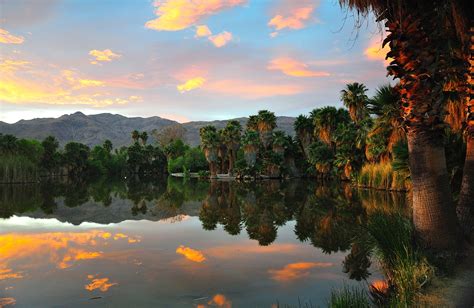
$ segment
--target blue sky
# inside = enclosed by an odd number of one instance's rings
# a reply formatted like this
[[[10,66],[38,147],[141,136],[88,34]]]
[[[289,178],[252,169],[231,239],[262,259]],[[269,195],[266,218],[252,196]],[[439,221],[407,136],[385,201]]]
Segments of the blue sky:
[[[12,123],[22,119],[41,117],[54,117],[78,111],[90,114],[109,112],[132,116],[161,116],[181,121],[223,119],[253,114],[262,109],[269,109],[280,115],[296,116],[325,105],[341,106],[338,93],[346,83],[357,81],[365,83],[372,93],[377,86],[388,82],[384,62],[384,52],[381,48],[381,34],[373,20],[368,20],[362,28],[355,31],[353,13],[341,9],[337,1],[293,0],[217,0],[105,1],[66,0],[18,1],[0,0],[0,121]]]

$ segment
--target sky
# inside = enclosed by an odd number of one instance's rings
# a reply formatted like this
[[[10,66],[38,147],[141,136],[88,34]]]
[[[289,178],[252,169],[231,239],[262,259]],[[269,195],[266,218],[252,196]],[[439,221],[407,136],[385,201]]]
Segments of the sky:
[[[369,96],[379,86],[389,82],[385,67],[385,50],[381,48],[382,34],[373,19],[369,18],[357,29],[354,13],[340,7],[337,0],[115,0],[0,0],[0,121],[11,123],[24,119],[59,116],[80,111],[86,114],[116,113],[128,116],[159,116],[182,122],[201,120],[227,119],[255,114],[258,110],[267,109],[279,115],[296,116],[326,105],[341,106],[340,91],[348,82],[363,82],[369,89]]]

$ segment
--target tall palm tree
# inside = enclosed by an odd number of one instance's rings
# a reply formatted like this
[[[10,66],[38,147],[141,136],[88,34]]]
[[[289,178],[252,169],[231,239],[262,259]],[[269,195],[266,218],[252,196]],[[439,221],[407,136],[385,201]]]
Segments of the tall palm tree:
[[[368,99],[366,93],[368,90],[364,84],[356,82],[347,84],[345,89],[341,90],[341,99],[349,111],[351,119],[356,123],[357,123],[367,116],[366,104]]]
[[[257,126],[260,137],[260,139],[264,147],[267,148],[269,147],[272,141],[272,132],[275,127],[276,129],[276,117],[274,113],[267,110],[262,110],[258,112],[258,115]]]
[[[229,167],[228,171],[229,175],[232,175],[236,159],[237,159],[237,153],[240,147],[241,135],[242,127],[240,123],[235,120],[231,120],[233,121],[229,121],[223,131],[223,141],[228,149]]]
[[[325,107],[316,109],[311,112],[310,115],[313,121],[314,127],[314,135],[329,146],[330,148],[334,149],[334,133],[338,125],[349,121],[349,115],[347,110],[342,109],[338,109],[334,107],[330,106]]]
[[[256,160],[260,142],[259,136],[257,132],[252,130],[247,130],[243,136],[242,139],[242,143],[244,151],[244,158],[248,167],[254,167],[256,163]]]
[[[400,105],[400,97],[396,89],[389,84],[388,84],[378,87],[374,96],[368,100],[368,109],[371,114],[376,116],[373,127],[368,134],[368,144],[366,149],[367,157],[370,161],[371,153],[371,147],[377,147],[377,142],[373,142],[381,136],[385,145],[385,151],[379,154],[383,157],[390,158],[392,152],[393,146],[400,141],[405,139],[405,133],[402,126],[402,117]]]
[[[273,152],[282,155],[284,155],[286,146],[287,146],[287,141],[285,133],[282,131],[274,131],[272,140],[273,138],[272,148]]]
[[[220,142],[218,148],[218,156],[220,160],[220,164],[218,164],[218,173],[223,173],[227,170],[226,166],[228,161],[228,149],[226,144],[224,141],[224,129],[221,129],[217,131],[219,138]]]
[[[465,99],[465,106],[466,116],[465,120],[466,126],[465,133],[467,146],[464,166],[462,183],[457,210],[459,220],[465,234],[469,234],[472,230],[474,215],[474,143],[474,44],[474,24],[471,18],[471,24],[469,30],[469,40],[470,44],[468,49],[470,53],[469,55],[470,65],[468,77],[468,90]]]
[[[148,135],[146,131],[143,131],[140,135],[140,137],[139,137],[141,140],[143,145],[146,145],[148,139]]]
[[[294,123],[294,128],[298,139],[301,145],[301,148],[306,159],[308,158],[309,151],[309,147],[313,141],[313,137],[314,127],[312,119],[308,117],[303,115],[299,115],[296,119]]]
[[[249,130],[258,131],[258,115],[250,115],[246,125],[246,129]]]
[[[216,178],[217,176],[218,149],[220,144],[219,136],[217,130],[214,126],[208,125],[201,128],[200,127],[200,131],[201,147],[209,164],[210,173],[212,178]]]
[[[140,139],[140,134],[137,130],[133,130],[131,134],[132,140],[135,142],[133,143],[138,143],[139,137]]]
[[[416,231],[428,246],[442,249],[451,247],[456,244],[456,218],[452,201],[443,143],[444,127],[444,112],[446,96],[443,90],[447,82],[455,75],[461,76],[459,67],[467,66],[467,57],[462,53],[456,52],[455,47],[469,40],[465,37],[474,12],[472,2],[468,0],[414,1],[404,0],[394,1],[376,0],[339,0],[340,4],[357,10],[363,17],[373,12],[379,21],[384,21],[388,36],[383,42],[391,47],[387,56],[393,59],[388,67],[388,74],[401,80],[397,88],[401,96],[403,121],[407,136],[413,196],[413,218]]]

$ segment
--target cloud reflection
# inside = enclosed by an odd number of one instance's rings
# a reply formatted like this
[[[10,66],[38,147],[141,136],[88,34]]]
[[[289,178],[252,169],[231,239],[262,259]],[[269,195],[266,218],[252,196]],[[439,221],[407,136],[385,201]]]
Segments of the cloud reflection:
[[[176,253],[182,255],[187,259],[194,262],[200,263],[206,260],[206,258],[203,253],[197,250],[181,245],[176,249]]]
[[[271,269],[268,271],[272,279],[279,281],[285,282],[294,280],[306,277],[310,274],[310,270],[314,268],[325,268],[330,267],[334,265],[333,263],[313,262],[301,262],[297,263],[291,263],[286,265],[281,269],[275,270]]]

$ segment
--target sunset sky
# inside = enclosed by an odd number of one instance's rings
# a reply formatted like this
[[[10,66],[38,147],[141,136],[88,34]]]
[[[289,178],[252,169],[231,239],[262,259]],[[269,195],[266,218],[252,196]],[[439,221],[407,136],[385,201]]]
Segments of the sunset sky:
[[[253,114],[262,109],[272,110],[278,115],[296,116],[321,106],[330,105],[340,106],[339,93],[346,83],[356,81],[365,83],[373,94],[374,87],[388,82],[384,65],[384,53],[381,49],[381,35],[372,19],[357,31],[352,13],[340,8],[337,0],[164,0],[160,1],[118,0],[0,0],[0,121],[12,123],[22,119],[41,117],[54,117],[79,111],[89,114],[108,112],[131,116],[159,116],[179,121],[225,119]]]

